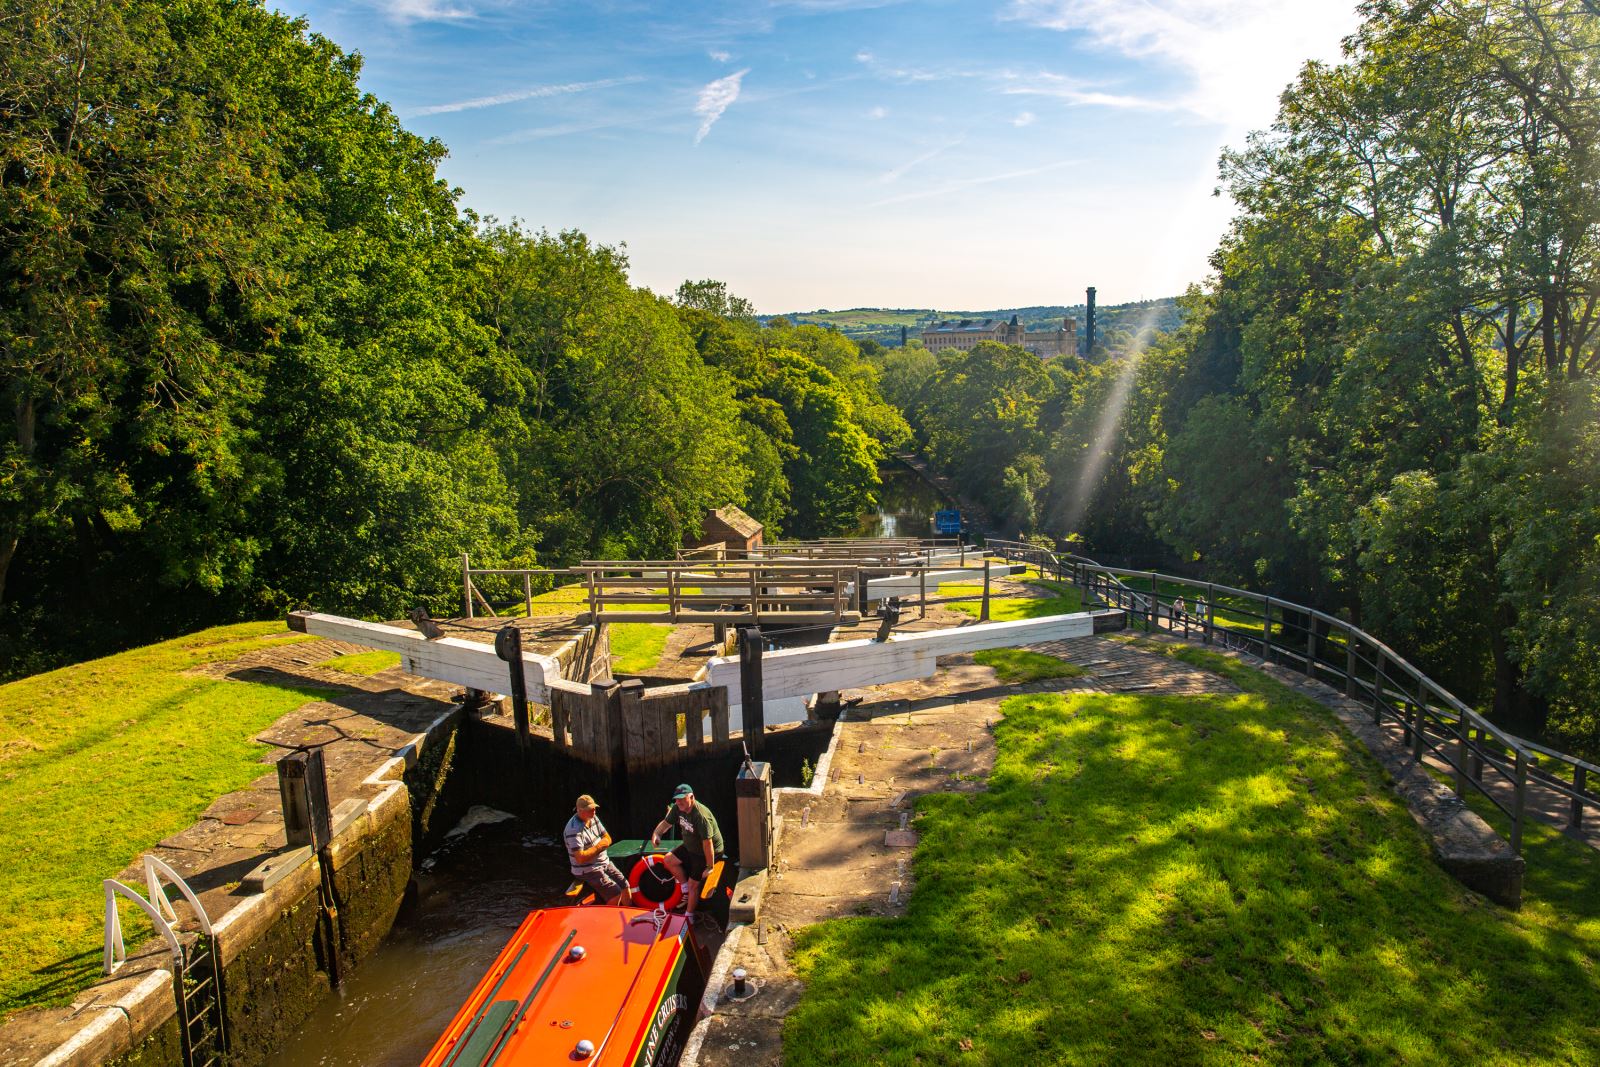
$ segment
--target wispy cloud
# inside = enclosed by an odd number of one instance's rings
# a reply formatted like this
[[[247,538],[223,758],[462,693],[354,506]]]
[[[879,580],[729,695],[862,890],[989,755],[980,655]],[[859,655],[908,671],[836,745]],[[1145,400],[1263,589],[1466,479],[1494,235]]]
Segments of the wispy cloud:
[[[696,146],[704,139],[721,116],[739,98],[743,76],[749,72],[748,67],[726,77],[710,82],[700,90],[694,110],[701,119],[701,124],[694,139]]]
[[[880,120],[888,117],[888,111],[885,107],[881,106],[875,106],[868,111],[867,118],[874,120]]]
[[[962,143],[962,139],[957,139],[936,147],[885,172],[878,177],[878,183],[889,184],[896,182],[907,173],[917,167],[936,158],[952,148],[956,147]]]
[[[870,51],[863,49],[854,54],[856,61],[865,64],[873,62],[875,56]]]
[[[1011,120],[1011,124],[1015,127],[1020,128],[1028,126],[1032,124],[1036,121],[1036,117],[1032,112],[1026,111],[1022,111]]]
[[[870,207],[878,207],[944,195],[978,186],[1017,179],[1060,169],[1074,165],[1075,160],[1063,160],[1037,167],[953,181],[941,186],[886,198],[866,205]]]
[[[398,22],[421,21],[461,21],[476,18],[477,12],[473,7],[448,0],[367,0],[367,6],[376,9],[392,20]]]
[[[1307,59],[1333,60],[1339,57],[1339,42],[1359,24],[1352,0],[1142,0],[1014,0],[1006,16],[1049,29],[1086,33],[1093,42],[1131,57],[1161,59],[1190,76],[1191,87],[1173,103],[1237,132],[1264,124],[1272,117],[1278,95]]]
[[[1175,110],[1182,106],[1174,101],[1109,93],[1082,81],[1049,72],[1041,72],[1025,75],[1009,72],[1000,74],[1001,92],[1008,95],[1043,96],[1061,100],[1071,105],[1148,110],[1154,111]]]
[[[730,53],[724,50],[713,50],[708,52],[709,57],[716,62],[721,63],[728,63],[732,57]]]
[[[643,80],[641,75],[592,81],[540,86],[472,99],[427,106],[410,110],[409,116],[423,116],[458,112],[497,106],[527,100],[574,94],[634,83]]]

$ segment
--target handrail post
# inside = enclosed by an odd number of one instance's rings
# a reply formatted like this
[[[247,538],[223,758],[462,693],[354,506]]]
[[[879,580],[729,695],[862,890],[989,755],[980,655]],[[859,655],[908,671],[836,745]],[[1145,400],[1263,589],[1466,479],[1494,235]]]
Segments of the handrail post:
[[[986,556],[984,560],[984,571],[981,607],[979,622],[990,622],[990,563]]]
[[[1413,737],[1413,757],[1420,762],[1423,758],[1425,738],[1427,711],[1426,689],[1419,674],[1416,688],[1414,717],[1416,728]]]
[[[1316,650],[1317,638],[1315,617],[1308,612],[1305,616],[1307,620],[1307,641],[1305,674],[1311,678],[1316,679]]]
[[[1577,766],[1574,773],[1574,792],[1580,795],[1571,799],[1570,814],[1568,828],[1575,831],[1581,828],[1584,803],[1581,798],[1581,794],[1586,793],[1587,767]]]
[[[1511,844],[1514,852],[1520,855],[1522,851],[1522,834],[1526,800],[1528,769],[1524,750],[1520,746],[1516,748],[1515,761],[1515,791],[1512,821]]]
[[[1215,621],[1215,588],[1214,583],[1208,583],[1207,590],[1206,610],[1204,643],[1208,645],[1214,643]]]
[[[927,592],[927,564],[925,560],[919,570],[919,619],[926,618]]]
[[[472,598],[469,553],[463,552],[461,556],[464,605],[464,617],[471,620],[474,616]]]
[[[1272,617],[1272,599],[1264,596],[1263,619],[1263,658],[1268,664],[1272,662],[1271,650],[1272,646],[1271,639]]]
[[[1148,572],[1151,598],[1149,608],[1150,617],[1149,624],[1150,632],[1154,632],[1159,629],[1160,617],[1160,603],[1158,582],[1156,572]]]
[[[532,617],[532,576],[531,572],[525,571],[523,575],[524,581],[526,616]]]
[[[1371,700],[1374,724],[1381,724],[1382,696],[1386,670],[1387,656],[1381,651],[1377,653],[1374,665],[1374,675]]]
[[[1347,650],[1344,691],[1347,698],[1355,698],[1356,672],[1356,647],[1355,640],[1352,634],[1346,631]]]
[[[1468,727],[1467,715],[1458,712],[1457,726],[1456,763],[1453,776],[1454,790],[1459,797],[1465,795],[1467,784],[1467,770],[1469,755],[1469,748],[1467,735]]]

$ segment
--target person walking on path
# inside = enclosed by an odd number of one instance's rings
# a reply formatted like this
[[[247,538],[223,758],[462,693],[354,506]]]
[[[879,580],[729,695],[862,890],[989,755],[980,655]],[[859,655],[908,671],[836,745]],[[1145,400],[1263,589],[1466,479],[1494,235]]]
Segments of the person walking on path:
[[[686,900],[686,914],[693,920],[699,896],[699,887],[706,871],[714,864],[724,847],[723,838],[715,816],[695,799],[692,787],[681,783],[674,791],[672,804],[652,834],[651,845],[656,846],[663,834],[674,828],[678,830],[682,842],[664,858]]]
[[[566,824],[563,835],[568,854],[571,873],[591,888],[607,904],[630,905],[632,901],[626,878],[609,858],[606,851],[613,841],[597,814],[598,806],[592,796],[585,794],[577,798],[574,815]]]

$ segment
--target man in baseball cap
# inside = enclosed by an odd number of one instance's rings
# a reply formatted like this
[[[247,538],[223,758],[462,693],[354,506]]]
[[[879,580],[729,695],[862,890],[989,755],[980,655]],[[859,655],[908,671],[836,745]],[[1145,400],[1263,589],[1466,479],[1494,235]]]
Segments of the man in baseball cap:
[[[612,839],[598,816],[598,806],[592,796],[585,794],[577,798],[574,815],[565,826],[563,837],[568,852],[571,873],[595,891],[596,895],[607,904],[631,905],[631,896],[626,879],[607,855]]]
[[[674,791],[672,804],[652,835],[651,846],[657,845],[661,836],[673,828],[678,830],[681,842],[665,859],[666,865],[678,881],[686,901],[686,912],[692,921],[698,901],[700,882],[706,870],[714,864],[716,856],[723,852],[724,841],[715,817],[707,808],[696,801],[692,787],[681,783]]]

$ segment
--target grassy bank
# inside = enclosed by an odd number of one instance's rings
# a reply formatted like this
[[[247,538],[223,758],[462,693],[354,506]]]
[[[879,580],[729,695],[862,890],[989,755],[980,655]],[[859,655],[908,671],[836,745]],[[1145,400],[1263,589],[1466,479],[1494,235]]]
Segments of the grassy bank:
[[[1023,696],[1006,701],[988,793],[925,796],[919,803],[916,889],[904,919],[838,919],[802,933],[796,963],[808,989],[784,1030],[786,1064],[1147,1063],[1600,1063],[1600,895],[1592,892],[1600,871],[1593,851],[1568,849],[1561,864],[1529,867],[1527,907],[1515,914],[1486,903],[1444,875],[1376,769],[1321,709],[1241,666],[1246,692],[1235,697]]]
[[[187,827],[216,797],[244,785],[267,770],[257,761],[266,749],[250,739],[284,713],[325,694],[320,691],[213,679],[184,672],[268,645],[308,639],[285,632],[281,621],[222,627],[0,686],[0,857],[0,999],[0,1014],[24,1007],[64,1003],[98,975],[103,923],[101,883],[167,835]]]

